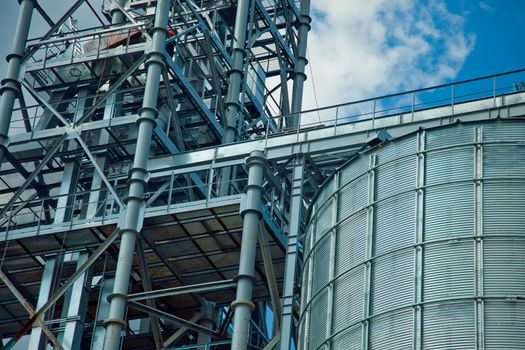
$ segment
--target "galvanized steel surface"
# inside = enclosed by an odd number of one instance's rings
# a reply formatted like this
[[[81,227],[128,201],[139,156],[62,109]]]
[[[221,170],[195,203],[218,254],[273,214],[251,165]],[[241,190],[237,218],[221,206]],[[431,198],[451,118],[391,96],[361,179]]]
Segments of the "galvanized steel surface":
[[[375,350],[412,349],[525,349],[525,179],[525,122],[517,120],[496,121],[461,124],[420,131],[371,150],[352,160],[326,182],[314,202],[304,242],[305,253],[300,330],[300,349],[371,349]]]

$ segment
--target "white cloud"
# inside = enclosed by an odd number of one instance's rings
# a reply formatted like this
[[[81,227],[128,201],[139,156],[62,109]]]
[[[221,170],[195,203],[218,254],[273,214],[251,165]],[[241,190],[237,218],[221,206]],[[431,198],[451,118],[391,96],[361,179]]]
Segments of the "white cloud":
[[[476,36],[464,32],[464,18],[449,11],[442,0],[369,0],[365,1],[345,0],[312,0],[312,29],[309,34],[308,49],[313,71],[319,106],[329,105],[448,82],[456,77],[474,46]],[[306,82],[303,109],[315,108],[311,78]],[[310,75],[309,67],[306,74]]]
[[[488,12],[495,12],[495,8],[490,5],[490,4],[484,1],[480,1],[478,5],[479,5],[479,8]]]

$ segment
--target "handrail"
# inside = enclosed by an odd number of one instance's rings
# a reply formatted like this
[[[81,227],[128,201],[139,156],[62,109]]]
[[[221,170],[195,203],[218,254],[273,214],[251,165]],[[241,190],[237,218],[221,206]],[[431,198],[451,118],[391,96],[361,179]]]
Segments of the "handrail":
[[[480,77],[465,80],[443,84],[400,92],[396,93],[389,94],[358,100],[337,104],[325,106],[319,108],[315,108],[301,111],[302,112],[284,114],[273,117],[274,118],[282,118],[295,115],[326,110],[348,106],[367,102],[371,102],[384,99],[406,95],[448,87],[484,80],[525,72],[525,68],[504,72]]]

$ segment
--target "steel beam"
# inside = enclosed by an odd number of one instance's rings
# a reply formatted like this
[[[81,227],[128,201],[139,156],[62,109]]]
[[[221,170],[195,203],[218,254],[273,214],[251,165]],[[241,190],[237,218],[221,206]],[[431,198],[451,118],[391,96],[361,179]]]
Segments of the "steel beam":
[[[207,282],[198,284],[176,287],[158,290],[147,291],[140,293],[131,294],[127,296],[128,301],[133,301],[146,300],[156,298],[171,296],[181,295],[185,294],[211,292],[227,289],[233,288],[236,286],[236,282],[233,280],[223,280],[225,281]]]
[[[270,299],[272,307],[273,316],[274,320],[274,331],[279,333],[280,327],[281,307],[281,303],[279,299],[279,294],[277,282],[271,254],[269,242],[265,232],[264,231],[262,222],[259,222],[259,245],[261,250],[268,288],[270,295]]]
[[[221,339],[222,340],[227,338],[216,332],[207,328],[184,319],[168,313],[148,306],[137,302],[132,301],[128,303],[129,307],[130,307],[140,311],[157,315],[157,316],[173,323],[181,326],[186,327],[190,330],[204,333],[208,334],[217,339]]]
[[[59,256],[57,255],[47,260],[45,263],[44,271],[42,275],[42,280],[40,286],[37,307],[39,309],[48,302],[50,297],[60,278],[60,273],[63,260],[63,256]],[[43,313],[41,313],[36,320],[37,326],[33,327],[30,336],[28,349],[43,349],[45,346],[45,337],[44,328],[40,325],[44,323]],[[11,348],[8,342],[6,346],[7,350]],[[37,312],[33,312],[31,316],[34,317]]]
[[[165,44],[171,0],[158,0],[156,10],[154,26],[152,30],[152,40],[146,61],[147,73],[142,107],[139,112],[137,141],[132,169],[130,170],[129,193],[127,200],[127,207],[124,213],[124,221],[122,225],[122,235],[115,275],[115,284],[111,300],[109,317],[105,320],[106,330],[104,350],[118,350],[120,346],[121,331],[126,327],[125,317],[126,305],[126,297],[128,293],[130,276],[137,237],[142,227],[145,207],[144,190],[148,179],[148,175],[146,167],[150,149],[151,139],[156,122],[157,110],[157,102],[159,91],[160,78],[165,65]]]
[[[199,114],[200,114],[204,117],[207,124],[211,126],[211,131],[218,137],[223,137],[223,131],[221,126],[217,121],[215,117],[204,103],[201,97],[183,73],[181,69],[177,66],[164,50],[164,55],[167,66],[173,74],[176,81],[179,87],[186,95],[186,96],[196,108]]]
[[[248,168],[248,181],[246,193],[246,203],[244,208],[241,213],[243,220],[243,228],[239,266],[239,272],[237,276],[237,287],[236,300],[231,304],[234,311],[234,325],[232,339],[232,350],[246,350],[249,339],[249,326],[251,315],[254,305],[251,300],[252,294],[256,253],[259,220],[262,218],[261,205],[262,186],[266,165],[266,161],[262,152],[258,151],[254,151],[247,159],[246,164]]]
[[[62,344],[68,350],[79,350],[81,345],[79,340],[82,338],[82,334],[84,330],[84,322],[88,304],[90,284],[91,284],[91,274],[89,270],[86,270],[75,282],[69,292],[68,303],[64,303],[63,309],[63,313],[67,320],[63,331]],[[75,253],[78,257],[76,264],[79,269],[87,260],[89,257],[87,250],[82,252]]]
[[[366,143],[373,129],[371,120],[363,120],[334,126],[323,126],[301,130],[296,133],[285,133],[264,139],[258,139],[230,145],[221,145],[213,148],[191,151],[172,156],[163,156],[149,160],[148,170],[154,172],[182,174],[192,172],[202,165],[202,170],[212,168],[220,168],[232,164],[242,164],[244,157],[254,150],[264,150],[268,161],[286,159],[297,153],[303,153],[313,155],[327,153],[332,153],[343,150],[361,149]],[[511,118],[525,115],[525,93],[515,96],[520,102],[507,105],[505,108],[488,108],[484,106],[493,99],[485,99],[465,103],[466,113],[456,113],[454,117],[450,119],[450,107],[440,107],[415,113],[414,118],[408,113],[402,113],[381,118],[375,120],[375,128],[387,131],[394,138],[400,137],[423,128],[428,128],[455,123],[459,121],[466,122],[484,120],[494,118],[495,112],[499,112],[501,119]]]
[[[189,330],[187,327],[184,326],[180,328],[174,333],[165,341],[164,341],[162,349],[164,349],[176,342],[184,336]],[[199,310],[189,321],[190,322],[194,323],[198,322],[202,314]]]
[[[213,302],[205,301],[202,306],[201,311],[202,315],[199,321],[199,325],[200,325],[208,329],[212,330],[214,326],[214,321],[215,305]],[[205,344],[209,343],[213,340],[210,334],[202,332],[199,332],[197,342],[197,344]],[[205,345],[203,347],[199,347],[198,350],[209,350]]]
[[[102,276],[99,296],[98,301],[97,309],[93,329],[93,333],[91,341],[91,349],[103,349],[105,336],[105,328],[103,325],[103,321],[108,317],[109,313],[110,303],[107,298],[112,293],[114,284],[114,279],[110,278],[106,276]]]
[[[293,315],[294,291],[298,261],[298,249],[299,237],[301,233],[303,202],[303,188],[305,165],[305,156],[302,154],[297,154],[294,158],[292,178],[292,184],[290,204],[289,226],[288,239],[286,251],[285,270],[284,275],[283,294],[282,298],[283,302],[283,310],[281,324],[281,335],[280,350],[288,350],[291,348],[290,344],[293,334]]]

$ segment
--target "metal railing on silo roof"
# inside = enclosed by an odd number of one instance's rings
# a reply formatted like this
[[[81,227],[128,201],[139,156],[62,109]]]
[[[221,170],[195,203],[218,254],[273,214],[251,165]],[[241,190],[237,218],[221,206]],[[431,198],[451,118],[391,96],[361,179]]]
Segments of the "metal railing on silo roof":
[[[300,127],[296,129],[297,133],[304,129],[319,127],[334,126],[366,120],[372,120],[371,128],[375,128],[374,121],[379,121],[384,117],[399,114],[405,115],[408,122],[415,113],[438,107],[448,107],[446,113],[451,116],[463,112],[458,105],[467,102],[471,102],[484,99],[491,99],[490,104],[487,108],[496,107],[502,103],[498,99],[504,96],[525,91],[525,69],[520,69],[507,72],[471,79],[401,92],[312,109],[302,111],[299,116],[300,120]],[[284,114],[270,117],[274,119],[276,124],[292,114]],[[267,131],[267,138],[273,135]]]

